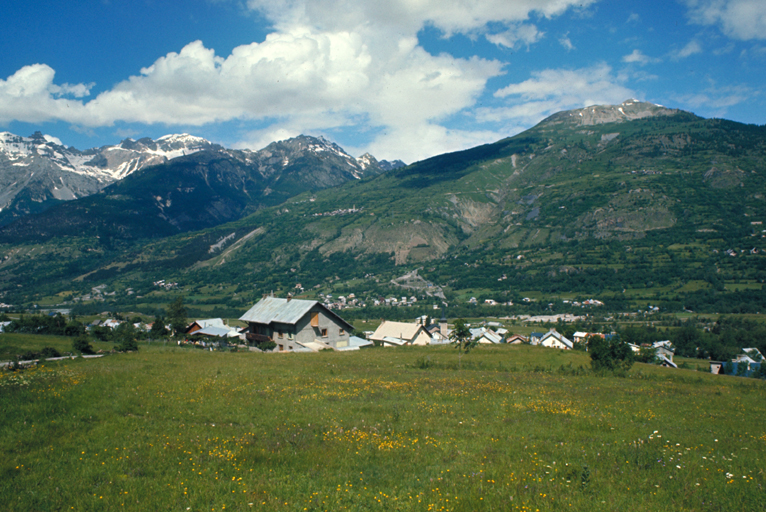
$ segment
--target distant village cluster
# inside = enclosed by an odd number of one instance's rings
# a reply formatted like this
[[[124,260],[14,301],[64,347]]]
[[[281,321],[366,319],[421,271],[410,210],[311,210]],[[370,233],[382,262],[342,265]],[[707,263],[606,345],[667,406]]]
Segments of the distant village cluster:
[[[245,323],[245,327],[230,326],[222,318],[196,319],[183,330],[184,339],[176,342],[213,350],[233,346],[252,351],[282,353],[318,352],[324,350],[341,351],[358,350],[375,346],[390,347],[442,345],[454,342],[453,333],[443,313],[437,321],[426,315],[409,322],[383,320],[375,330],[364,331],[364,337],[353,336],[354,328],[335,311],[363,304],[352,293],[345,296],[322,295],[322,301],[265,296],[247,311],[239,320]],[[475,325],[469,325],[470,340],[478,344],[523,344],[563,350],[586,349],[590,340],[597,337],[609,342],[616,334],[596,332],[574,332],[571,340],[553,328],[543,332],[532,332],[528,336],[512,333],[498,321],[483,321]],[[763,356],[757,348],[743,348],[741,354],[730,361],[710,361],[711,372],[749,376],[759,371]],[[674,368],[678,367],[674,361],[675,349],[670,339],[642,345],[627,344],[635,355],[649,355],[659,365]],[[85,327],[89,332],[98,329],[118,329],[124,321],[112,318],[95,320]],[[526,321],[572,321],[583,318],[566,314],[534,317],[523,316]],[[374,301],[392,306],[404,306],[416,302],[416,297],[405,297]],[[153,323],[130,322],[136,331],[147,332],[153,331]],[[93,288],[93,295],[103,294],[104,286]],[[584,305],[600,305],[598,301],[583,301]],[[2,322],[0,326],[1,333],[10,322]],[[170,332],[171,325],[165,327]]]
[[[328,216],[335,216],[352,214],[360,212],[364,209],[355,207],[349,208],[337,209],[332,211],[326,212],[318,212],[311,215],[315,217]]]
[[[107,285],[101,285],[91,288],[91,292],[78,297],[73,297],[72,302],[89,301],[104,301],[108,297],[115,296],[116,294],[114,291],[110,292],[106,292]]]
[[[153,285],[156,287],[162,288],[166,290],[170,290],[178,287],[178,283],[174,282],[167,282],[164,280],[154,281]]]
[[[443,316],[435,322],[428,316],[420,316],[412,322],[384,321],[373,331],[365,331],[363,338],[351,335],[355,328],[336,313],[331,305],[340,303],[331,301],[332,297],[323,297],[326,302],[266,296],[247,311],[240,319],[248,325],[240,329],[226,325],[221,319],[194,320],[187,329],[187,342],[205,347],[232,343],[249,350],[282,353],[318,352],[324,350],[346,351],[363,349],[375,346],[388,347],[444,345],[453,342],[448,320]],[[612,339],[615,333],[587,332],[575,332],[571,340],[553,328],[545,332],[533,332],[528,336],[510,333],[500,322],[484,321],[477,325],[469,325],[470,339],[479,344],[525,344],[563,350],[572,350],[579,346],[585,348],[590,338]],[[677,368],[674,358],[675,350],[670,339],[642,345],[628,344],[634,354],[650,353],[661,366]],[[757,348],[745,348],[742,353],[730,362],[711,361],[711,373],[724,373],[724,365],[742,365],[741,374],[745,375],[757,371],[763,357]],[[351,293],[344,301],[355,300]]]

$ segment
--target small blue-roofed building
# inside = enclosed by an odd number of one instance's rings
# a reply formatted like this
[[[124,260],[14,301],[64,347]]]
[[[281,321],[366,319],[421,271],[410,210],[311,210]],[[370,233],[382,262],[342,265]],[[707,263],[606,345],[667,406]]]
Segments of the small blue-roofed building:
[[[245,334],[245,338],[248,344],[257,346],[266,341],[273,341],[276,345],[275,351],[282,352],[330,349],[339,350],[349,346],[350,333],[354,327],[318,301],[287,298],[277,298],[269,296],[264,298],[247,311],[240,319],[248,324]]]

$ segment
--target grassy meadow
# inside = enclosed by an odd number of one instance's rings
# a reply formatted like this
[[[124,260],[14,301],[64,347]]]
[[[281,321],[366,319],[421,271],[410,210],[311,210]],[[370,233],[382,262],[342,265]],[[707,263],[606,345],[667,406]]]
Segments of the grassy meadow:
[[[623,377],[593,375],[587,355],[529,346],[480,347],[465,356],[458,371],[456,350],[448,346],[305,354],[226,353],[158,346],[142,346],[140,352],[44,364],[23,372],[0,372],[0,497],[5,511],[172,510],[184,511],[265,510],[305,511],[335,510],[653,510],[756,510],[765,508],[766,382],[637,364]]]

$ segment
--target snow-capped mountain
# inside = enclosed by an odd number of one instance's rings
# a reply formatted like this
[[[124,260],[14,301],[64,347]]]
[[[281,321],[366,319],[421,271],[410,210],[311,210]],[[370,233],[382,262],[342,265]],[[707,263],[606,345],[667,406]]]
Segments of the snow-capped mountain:
[[[153,165],[162,164],[174,158],[191,154],[204,150],[215,150],[223,148],[202,138],[186,134],[174,134],[166,135],[155,140],[144,138],[137,140],[127,139],[114,146],[106,146],[96,150],[96,154],[88,160],[83,162],[80,167],[84,172],[105,172],[115,179],[121,179],[135,171]]]
[[[115,145],[81,151],[63,145],[59,139],[37,132],[29,137],[22,137],[6,132],[0,132],[0,225],[5,224],[20,216],[41,211],[59,201],[67,201],[90,195],[140,169],[164,163],[172,159],[204,150],[222,148],[204,139],[186,134],[176,135],[167,135],[156,140],[145,138],[139,140],[127,139]]]
[[[61,170],[94,177],[100,180],[111,181],[122,178],[139,169],[152,165],[163,163],[171,159],[206,149],[221,148],[202,138],[186,134],[167,135],[154,140],[146,138],[135,140],[128,138],[116,145],[107,146],[81,151],[63,145],[59,139],[37,132],[29,137],[22,137],[6,132],[0,132],[0,158],[4,157],[16,167],[32,166],[37,158],[44,158],[59,166]]]
[[[357,179],[377,174],[383,171],[378,161],[371,155],[367,153],[358,158],[354,158],[338,145],[322,137],[301,135],[291,139],[271,143],[267,147],[255,152],[247,152],[250,160],[256,163],[260,172],[265,176],[275,173],[296,165],[316,170],[323,169],[327,173],[314,174],[313,179],[318,180],[322,188],[326,186],[334,186],[350,178]]]
[[[370,153],[366,153],[355,160],[361,166],[362,170],[366,170],[368,167],[377,168],[384,172],[400,168],[407,165],[401,160],[390,161],[384,160],[377,161]]]
[[[277,204],[300,192],[337,186],[404,165],[401,161],[380,163],[370,154],[355,159],[336,144],[324,138],[304,135],[273,143],[258,151],[227,149],[201,138],[186,134],[165,136],[155,140],[148,138],[123,140],[120,144],[82,151],[66,147],[57,139],[38,132],[28,138],[6,133],[0,134],[0,227],[31,213],[40,213],[58,203],[90,196],[110,186],[102,195],[106,198],[135,198],[140,207],[128,201],[121,203],[121,208],[133,208],[143,215],[151,215],[144,202],[155,203],[163,222],[183,230],[207,223],[229,220],[260,205]],[[70,227],[93,214],[94,208],[72,206],[60,221]],[[215,199],[208,218],[201,214],[203,202]],[[24,231],[44,230],[34,218]],[[58,219],[46,218],[45,222],[55,233]],[[73,210],[84,218],[76,222],[70,217]],[[87,204],[101,204],[93,197]],[[184,205],[189,200],[191,211]]]

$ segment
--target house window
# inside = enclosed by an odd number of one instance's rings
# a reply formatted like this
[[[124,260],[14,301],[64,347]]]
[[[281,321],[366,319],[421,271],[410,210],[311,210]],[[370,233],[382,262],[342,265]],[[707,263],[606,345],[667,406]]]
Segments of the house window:
[[[312,312],[311,315],[311,326],[314,327],[319,327],[319,313],[317,312]]]
[[[320,331],[322,337],[327,337],[328,335],[328,330],[325,328],[321,328]]]
[[[277,334],[279,339],[283,338],[283,333],[280,331],[278,331]]]
[[[345,330],[341,328],[340,330],[339,328],[339,336],[341,336],[345,335]]]

